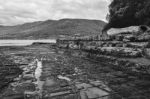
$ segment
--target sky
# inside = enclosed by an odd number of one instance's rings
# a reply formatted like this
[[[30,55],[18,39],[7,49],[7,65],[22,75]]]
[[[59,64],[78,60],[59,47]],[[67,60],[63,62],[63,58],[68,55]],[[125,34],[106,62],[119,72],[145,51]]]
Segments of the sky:
[[[0,0],[0,25],[13,25],[22,24],[27,22],[42,21],[50,19],[55,20],[66,18],[74,18],[87,19],[91,19],[102,20],[106,21],[106,16],[108,12],[108,6],[110,3],[110,1],[108,0]]]

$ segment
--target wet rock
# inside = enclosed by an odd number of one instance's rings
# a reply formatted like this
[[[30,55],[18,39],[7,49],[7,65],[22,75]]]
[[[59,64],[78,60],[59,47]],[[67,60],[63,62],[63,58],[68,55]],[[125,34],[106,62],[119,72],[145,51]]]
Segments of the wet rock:
[[[45,88],[46,87],[56,86],[57,84],[55,83],[57,82],[52,79],[47,79],[44,84]]]
[[[146,80],[135,80],[134,84],[138,87],[144,89],[146,89],[150,87],[150,81]]]
[[[35,79],[34,74],[24,74],[22,78],[22,80],[26,81],[27,80],[31,80]]]
[[[19,92],[25,93],[24,92],[25,90],[30,91],[35,91],[36,89],[36,87],[34,83],[22,83],[16,87],[16,91]]]

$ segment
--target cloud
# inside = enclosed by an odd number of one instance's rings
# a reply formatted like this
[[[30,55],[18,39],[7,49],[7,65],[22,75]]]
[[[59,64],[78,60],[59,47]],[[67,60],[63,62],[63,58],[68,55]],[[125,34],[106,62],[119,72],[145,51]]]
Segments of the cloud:
[[[105,20],[106,14],[108,13],[108,9],[107,9],[110,2],[110,0],[0,0],[0,24],[3,25],[12,25],[21,24],[27,22],[40,21],[49,19],[53,19],[72,18],[79,18],[90,19],[94,19]]]

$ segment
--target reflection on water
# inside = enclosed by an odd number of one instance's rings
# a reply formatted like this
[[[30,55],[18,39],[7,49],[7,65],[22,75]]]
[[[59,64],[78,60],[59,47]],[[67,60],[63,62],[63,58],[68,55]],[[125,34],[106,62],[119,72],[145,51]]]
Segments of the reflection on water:
[[[56,43],[56,40],[54,39],[45,39],[47,40],[42,39],[44,40],[0,40],[0,46],[23,46],[30,45],[35,42],[48,43]]]

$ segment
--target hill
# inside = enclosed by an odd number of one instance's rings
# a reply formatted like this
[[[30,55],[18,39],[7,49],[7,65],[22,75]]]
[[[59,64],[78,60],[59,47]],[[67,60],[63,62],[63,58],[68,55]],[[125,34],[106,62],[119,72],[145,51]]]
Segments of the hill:
[[[59,20],[53,20],[41,21],[30,23],[26,23],[21,25],[11,26],[0,26],[0,39],[41,39],[54,38],[58,38],[60,36],[71,36],[75,34],[86,35],[91,35],[100,34],[103,27],[106,23],[102,21],[98,20],[94,20],[78,19],[63,19]]]

